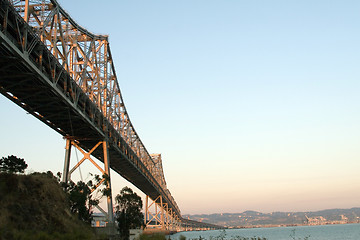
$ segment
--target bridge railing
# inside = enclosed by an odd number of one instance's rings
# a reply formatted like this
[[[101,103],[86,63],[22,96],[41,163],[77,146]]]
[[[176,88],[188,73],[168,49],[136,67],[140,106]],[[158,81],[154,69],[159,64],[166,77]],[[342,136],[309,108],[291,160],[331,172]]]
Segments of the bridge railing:
[[[167,198],[175,208],[176,212],[181,213],[174,199],[167,188],[162,167],[162,162],[158,160],[156,156],[151,156],[146,149],[135,130],[131,122],[125,106],[117,79],[116,73],[108,40],[108,36],[104,35],[97,35],[90,32],[76,23],[64,9],[63,10],[56,0],[11,0],[12,5],[37,34],[42,42],[46,45],[48,49],[77,84],[86,94],[131,148],[152,176],[148,177],[155,180],[154,185],[159,184]],[[28,51],[31,51],[32,43],[29,42]]]

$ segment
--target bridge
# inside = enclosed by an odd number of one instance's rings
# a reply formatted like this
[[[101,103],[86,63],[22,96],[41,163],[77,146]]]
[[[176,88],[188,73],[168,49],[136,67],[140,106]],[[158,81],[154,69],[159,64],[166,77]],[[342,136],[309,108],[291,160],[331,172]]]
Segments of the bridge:
[[[178,205],[167,187],[162,168],[162,159],[160,154],[149,154],[131,122],[124,103],[118,82],[108,39],[106,35],[95,35],[77,24],[56,0],[0,0],[0,92],[9,99],[60,134],[66,139],[66,147],[63,176],[63,182],[69,181],[74,170],[87,160],[94,164],[105,177],[101,182],[107,181],[107,187],[111,190],[111,182],[104,179],[110,176],[110,168],[146,194],[145,215],[146,228],[173,231],[200,229],[214,229],[218,226],[183,219]],[[112,198],[110,194],[107,198],[107,212],[99,208],[106,216],[110,225],[114,223]],[[72,147],[83,153],[83,159],[70,169]],[[94,161],[93,157],[104,163],[103,167]]]

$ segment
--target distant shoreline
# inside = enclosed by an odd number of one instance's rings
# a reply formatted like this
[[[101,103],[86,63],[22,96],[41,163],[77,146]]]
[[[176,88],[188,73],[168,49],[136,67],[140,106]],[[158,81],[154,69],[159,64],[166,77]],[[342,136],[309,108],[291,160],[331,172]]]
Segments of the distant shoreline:
[[[332,225],[339,224],[345,224],[360,223],[360,208],[352,208],[350,209],[331,209],[312,212],[280,212],[264,213],[253,211],[247,211],[240,213],[224,213],[210,214],[184,215],[183,217],[197,221],[223,226],[230,229],[251,228],[287,227],[302,226]]]
[[[317,226],[332,225],[336,225],[353,224],[360,224],[360,222],[349,222],[345,223],[334,223],[316,224],[311,225],[309,224],[290,224],[272,225],[261,225],[247,226],[231,227],[227,227],[227,229],[242,229],[259,228],[268,228],[285,227],[290,227],[307,226]]]

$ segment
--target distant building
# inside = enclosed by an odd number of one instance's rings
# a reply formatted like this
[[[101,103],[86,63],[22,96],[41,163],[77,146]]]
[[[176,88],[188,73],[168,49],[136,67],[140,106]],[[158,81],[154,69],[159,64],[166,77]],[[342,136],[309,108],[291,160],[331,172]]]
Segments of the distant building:
[[[93,227],[106,227],[107,220],[106,216],[102,213],[93,213],[92,215],[93,219],[91,225]]]
[[[327,221],[324,217],[320,216],[312,217],[307,217],[307,215],[305,215],[305,216],[307,220],[307,224],[310,225],[322,225],[327,223]]]

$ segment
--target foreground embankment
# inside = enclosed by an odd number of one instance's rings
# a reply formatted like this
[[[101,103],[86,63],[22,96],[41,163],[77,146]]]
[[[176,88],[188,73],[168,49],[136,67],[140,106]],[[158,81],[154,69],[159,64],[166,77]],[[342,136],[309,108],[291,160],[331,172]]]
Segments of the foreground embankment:
[[[50,174],[42,173],[38,173],[27,175],[20,175],[4,173],[0,173],[0,239],[24,239],[29,240],[36,239],[40,239],[79,240],[84,239],[88,240],[95,239],[95,235],[90,226],[86,225],[70,212],[66,195],[55,178]]]

